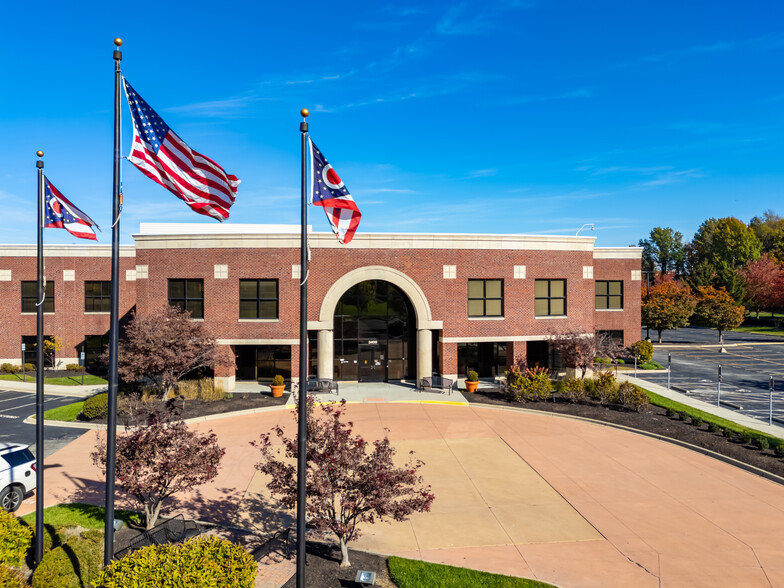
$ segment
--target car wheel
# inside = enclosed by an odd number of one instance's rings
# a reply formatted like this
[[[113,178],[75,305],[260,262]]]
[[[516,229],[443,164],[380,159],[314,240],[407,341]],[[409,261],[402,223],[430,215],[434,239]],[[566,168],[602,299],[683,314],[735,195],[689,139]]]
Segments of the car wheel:
[[[17,510],[21,504],[24,498],[23,490],[17,486],[10,486],[0,491],[0,506],[5,510],[9,512],[13,512]]]

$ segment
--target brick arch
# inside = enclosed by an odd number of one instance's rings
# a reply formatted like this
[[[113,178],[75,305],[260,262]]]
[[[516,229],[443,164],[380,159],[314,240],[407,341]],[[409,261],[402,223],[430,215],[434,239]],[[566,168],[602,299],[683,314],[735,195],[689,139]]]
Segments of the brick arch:
[[[325,295],[320,308],[318,325],[310,324],[309,328],[323,328],[332,329],[335,310],[340,299],[347,290],[360,283],[371,280],[382,280],[393,284],[406,294],[411,302],[415,312],[417,329],[442,329],[442,321],[434,321],[428,301],[423,291],[413,279],[399,270],[383,266],[367,266],[350,271],[339,278],[334,282]]]

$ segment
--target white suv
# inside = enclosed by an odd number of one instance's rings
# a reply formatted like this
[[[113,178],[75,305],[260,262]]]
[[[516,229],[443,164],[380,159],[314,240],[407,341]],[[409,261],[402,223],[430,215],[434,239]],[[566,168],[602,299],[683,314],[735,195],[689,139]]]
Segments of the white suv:
[[[0,507],[12,513],[18,509],[25,495],[32,491],[36,486],[35,458],[27,445],[12,443],[0,443]]]

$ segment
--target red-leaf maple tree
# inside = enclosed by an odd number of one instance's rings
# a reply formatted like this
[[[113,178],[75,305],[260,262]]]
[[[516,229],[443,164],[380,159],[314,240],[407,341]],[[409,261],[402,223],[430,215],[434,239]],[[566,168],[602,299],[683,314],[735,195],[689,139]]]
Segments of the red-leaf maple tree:
[[[581,370],[581,378],[584,378],[588,369],[593,365],[593,361],[596,351],[596,342],[594,336],[590,335],[586,335],[577,330],[574,329],[562,332],[553,332],[550,336],[550,342],[554,349],[560,352],[564,367]]]
[[[782,300],[781,283],[784,278],[784,268],[765,252],[760,259],[749,262],[745,267],[738,270],[738,274],[742,277],[745,288],[745,298],[751,310],[755,311],[758,319],[760,310],[772,310],[781,305]]]
[[[155,525],[163,503],[174,494],[192,489],[209,481],[216,477],[224,451],[217,443],[217,436],[212,432],[201,434],[189,429],[183,421],[163,411],[154,411],[146,425],[134,427],[129,433],[118,436],[116,440],[116,479],[122,489],[136,500],[144,508],[146,528],[150,529]],[[106,440],[100,436],[95,450],[91,455],[94,464],[102,469],[105,475],[106,461]]]
[[[119,343],[118,372],[122,380],[131,381],[150,379],[161,392],[163,397],[167,396],[172,387],[188,372],[203,367],[211,368],[234,364],[234,357],[228,347],[216,345],[214,339],[204,332],[202,323],[192,321],[190,313],[174,306],[165,306],[144,315],[135,315],[125,329],[125,336]]]
[[[342,556],[341,567],[350,566],[347,544],[361,535],[358,525],[385,519],[404,521],[414,512],[429,511],[434,498],[430,486],[424,486],[418,471],[424,464],[410,452],[408,462],[398,468],[394,462],[395,451],[387,437],[370,444],[360,436],[353,434],[353,422],[342,420],[345,413],[345,400],[338,405],[322,404],[317,417],[314,399],[310,396],[307,401],[307,457],[306,508],[309,524],[322,531],[331,531],[339,540]],[[261,459],[255,468],[271,477],[267,487],[286,508],[294,509],[297,499],[297,475],[296,462],[298,455],[297,437],[287,437],[282,427],[276,427],[253,444],[261,450]],[[272,445],[273,436],[282,442],[282,447]]]

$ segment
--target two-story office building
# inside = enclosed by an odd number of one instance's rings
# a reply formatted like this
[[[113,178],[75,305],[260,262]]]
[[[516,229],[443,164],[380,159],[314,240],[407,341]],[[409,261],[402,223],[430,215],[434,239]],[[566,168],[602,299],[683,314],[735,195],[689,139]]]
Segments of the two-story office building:
[[[231,389],[236,380],[271,379],[276,373],[297,380],[299,355],[299,284],[306,275],[309,289],[308,310],[310,373],[339,380],[388,381],[412,379],[435,373],[457,378],[473,368],[483,376],[499,375],[521,357],[530,364],[552,365],[548,336],[571,329],[584,333],[609,332],[626,346],[640,338],[641,249],[634,247],[595,247],[595,237],[570,236],[358,233],[348,246],[340,245],[331,233],[310,233],[309,268],[301,269],[299,226],[224,224],[142,224],[133,245],[121,246],[120,310],[126,320],[134,310],[141,315],[168,303],[188,309],[220,343],[231,347],[237,360],[235,371],[214,374]],[[76,363],[83,350],[88,364],[94,363],[108,339],[111,249],[108,245],[54,245],[45,247],[46,278],[45,332],[64,341],[57,364]],[[0,362],[21,363],[23,344],[35,341],[35,245],[0,246],[0,313],[3,336],[0,342]]]

